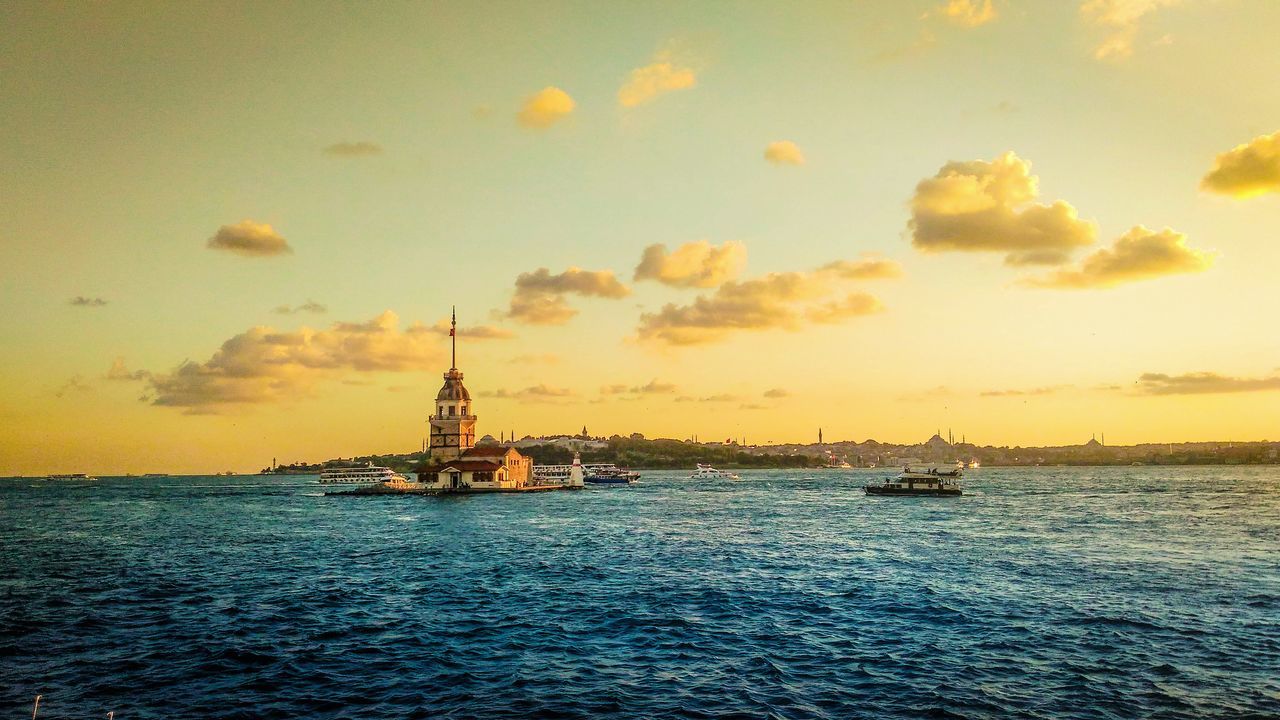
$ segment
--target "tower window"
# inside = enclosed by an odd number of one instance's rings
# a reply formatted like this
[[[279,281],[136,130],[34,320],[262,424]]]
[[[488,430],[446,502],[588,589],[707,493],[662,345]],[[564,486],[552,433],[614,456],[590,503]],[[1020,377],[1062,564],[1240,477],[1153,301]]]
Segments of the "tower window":
[[[452,416],[455,414],[455,406],[449,406],[448,411],[449,415]]]

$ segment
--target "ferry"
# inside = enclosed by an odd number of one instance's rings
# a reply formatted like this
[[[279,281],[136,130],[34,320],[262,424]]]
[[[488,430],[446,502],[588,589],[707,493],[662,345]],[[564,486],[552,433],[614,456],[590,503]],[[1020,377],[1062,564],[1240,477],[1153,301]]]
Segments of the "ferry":
[[[83,473],[70,473],[68,474],[51,474],[46,476],[46,479],[58,481],[72,480],[85,481],[92,481],[97,480],[97,478]]]
[[[591,463],[582,465],[583,479],[586,484],[600,484],[609,485],[633,483],[640,478],[640,473],[616,466],[614,463]],[[541,482],[565,483],[570,477],[573,465],[543,465],[534,467],[534,477]]]
[[[370,484],[388,482],[408,482],[406,477],[385,467],[377,466],[370,463],[365,466],[327,469],[321,472],[319,483],[324,484]]]
[[[883,484],[864,486],[866,495],[917,496],[959,496],[963,494],[960,482],[963,472],[961,467],[957,466],[948,470],[933,468],[926,470],[914,470],[909,466],[904,466],[902,472],[895,478],[887,478]]]
[[[740,479],[740,475],[727,471],[719,470],[708,464],[703,464],[699,463],[696,470],[688,477],[692,479],[727,479],[736,480]]]

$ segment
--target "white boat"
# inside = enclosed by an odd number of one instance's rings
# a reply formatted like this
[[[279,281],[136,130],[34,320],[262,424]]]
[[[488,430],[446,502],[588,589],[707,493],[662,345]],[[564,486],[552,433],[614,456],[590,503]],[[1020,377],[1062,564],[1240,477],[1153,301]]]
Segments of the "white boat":
[[[640,473],[618,467],[613,463],[587,463],[581,465],[584,473],[584,481],[588,484],[631,484],[640,478]],[[541,482],[568,484],[573,465],[535,465],[533,472],[536,479]]]
[[[322,471],[319,482],[323,484],[357,484],[368,485],[385,482],[408,482],[406,477],[385,467],[377,466],[370,463],[364,466],[341,468],[335,468]]]
[[[899,476],[899,480],[926,480],[940,478],[951,478],[958,479],[963,476],[963,466],[958,463],[949,469],[940,469],[936,467],[932,467],[928,469],[916,469],[909,466],[904,466]]]
[[[735,480],[740,479],[739,475],[728,471],[719,470],[707,464],[703,464],[699,463],[696,470],[688,477],[692,479],[730,479]]]
[[[49,480],[68,480],[91,481],[98,479],[84,473],[71,473],[67,474],[51,474],[45,477]]]

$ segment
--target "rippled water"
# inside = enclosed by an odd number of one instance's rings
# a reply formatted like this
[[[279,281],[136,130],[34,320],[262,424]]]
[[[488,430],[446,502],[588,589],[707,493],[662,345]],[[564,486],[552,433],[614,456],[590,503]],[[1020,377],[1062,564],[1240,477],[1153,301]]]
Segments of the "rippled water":
[[[859,487],[880,472],[744,472],[742,482],[685,480],[672,473],[650,473],[636,486],[520,496],[345,498],[320,497],[314,478],[177,478],[105,480],[81,486],[26,480],[0,480],[0,717],[24,717],[36,693],[43,693],[41,717],[200,718],[652,717],[835,718],[931,717],[1172,718],[1280,717],[1280,468],[1088,468],[986,469],[970,474],[965,498],[867,498]]]

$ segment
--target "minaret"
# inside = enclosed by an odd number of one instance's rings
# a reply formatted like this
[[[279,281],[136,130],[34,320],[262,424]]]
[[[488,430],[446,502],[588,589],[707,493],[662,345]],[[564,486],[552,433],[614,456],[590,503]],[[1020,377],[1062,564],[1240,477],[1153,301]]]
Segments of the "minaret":
[[[473,413],[470,395],[463,384],[463,373],[457,369],[456,354],[456,307],[452,316],[449,334],[451,339],[451,369],[444,374],[444,383],[436,398],[435,411],[430,419],[430,461],[439,462],[458,459],[465,450],[474,447],[476,417]]]
[[[821,428],[819,428],[818,431],[818,444],[821,445],[823,444],[823,432]]]

